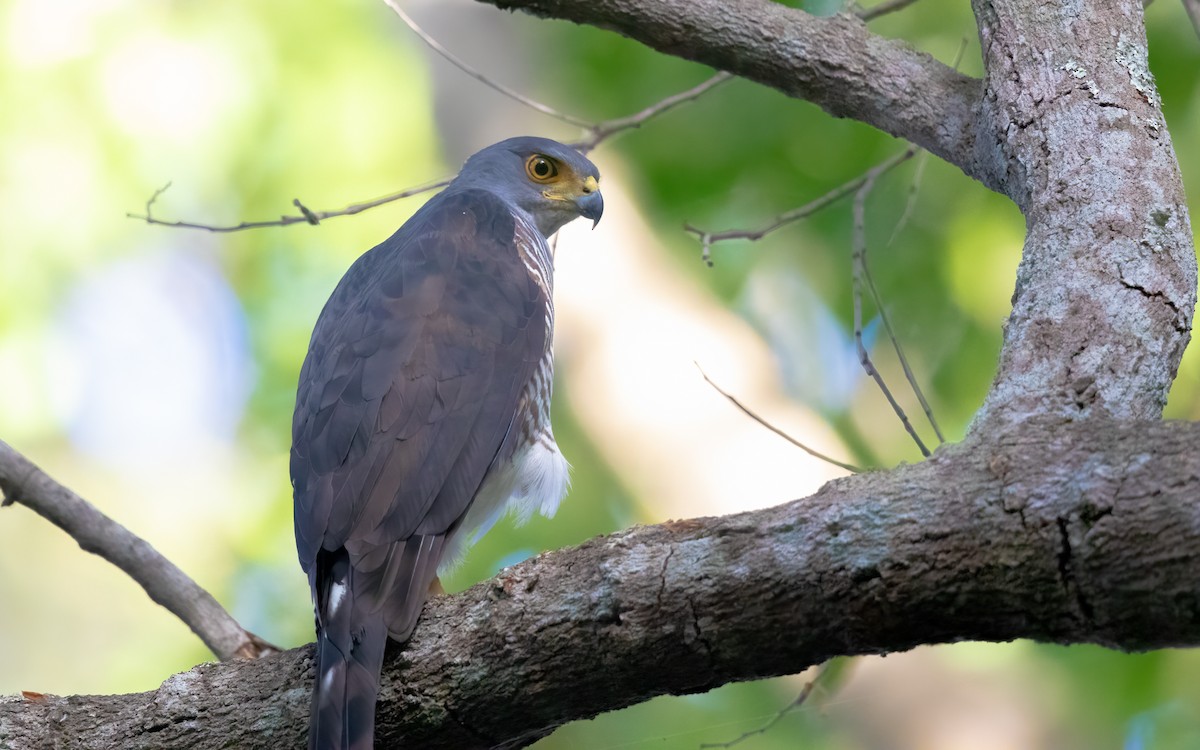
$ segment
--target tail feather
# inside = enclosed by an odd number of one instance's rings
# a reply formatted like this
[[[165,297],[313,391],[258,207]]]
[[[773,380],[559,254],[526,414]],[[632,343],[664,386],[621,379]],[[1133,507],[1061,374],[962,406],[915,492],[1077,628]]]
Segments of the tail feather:
[[[352,583],[353,572],[343,550],[326,569],[327,576],[317,601],[317,670],[310,716],[309,750],[373,750],[375,709],[386,642],[388,637],[386,624],[380,615],[366,613],[355,599]]]
[[[374,559],[358,561],[364,568],[355,567],[346,548],[320,551],[310,574],[317,618],[317,668],[310,722],[309,750],[373,750],[376,701],[385,648],[389,635],[400,641],[407,640],[419,618],[445,544],[445,535],[415,535],[379,550]]]

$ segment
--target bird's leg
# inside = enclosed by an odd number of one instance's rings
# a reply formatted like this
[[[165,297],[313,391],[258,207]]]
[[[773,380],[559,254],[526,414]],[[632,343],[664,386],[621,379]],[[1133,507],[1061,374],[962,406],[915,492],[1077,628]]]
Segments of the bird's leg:
[[[429,586],[429,596],[442,595],[446,593],[444,588],[439,578],[435,576]]]

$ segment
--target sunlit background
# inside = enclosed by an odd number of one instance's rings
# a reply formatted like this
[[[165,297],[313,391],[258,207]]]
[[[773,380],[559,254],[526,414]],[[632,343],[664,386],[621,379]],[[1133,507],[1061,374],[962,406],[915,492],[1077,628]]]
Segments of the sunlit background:
[[[350,261],[394,230],[424,200],[421,196],[323,223],[222,234],[153,226],[128,218],[169,182],[151,209],[158,218],[228,225],[294,213],[293,198],[315,210],[332,209],[447,176],[472,152],[503,137],[531,132],[572,141],[581,131],[504,98],[434,55],[382,2],[148,2],[143,0],[4,0],[0,19],[0,436],[178,563],[256,633],[287,647],[312,638],[308,590],[294,557],[287,458],[295,381],[316,313]],[[842,460],[880,467],[920,456],[855,360],[850,299],[850,206],[844,202],[758,242],[717,245],[709,269],[684,222],[710,229],[753,227],[824,193],[904,148],[885,135],[745,81],[734,81],[602,145],[592,156],[603,172],[607,214],[594,233],[581,224],[563,231],[558,249],[555,432],[574,468],[572,493],[555,520],[497,527],[447,583],[459,590],[531,554],[639,523],[767,506],[809,493],[838,472],[749,421],[704,382],[697,368],[792,435]],[[853,662],[832,686],[741,748],[905,748],[973,750],[1036,748],[1186,748],[1200,745],[1200,658],[1191,651],[1125,655],[1096,648],[1018,644],[960,644]],[[898,334],[950,440],[960,439],[993,374],[1024,226],[1014,206],[937,160],[928,161],[908,220],[892,240],[915,182],[911,162],[885,178],[868,204],[873,271]],[[147,690],[212,655],[180,622],[147,599],[133,582],[22,506],[0,510],[0,692],[103,693]],[[426,0],[405,5],[423,27],[488,76],[575,116],[598,120],[626,115],[713,74],[606,32],[506,13],[466,0]],[[563,727],[537,748],[686,748],[729,740],[766,722],[796,695],[804,680],[784,678],[647,704]],[[1160,0],[1147,9],[1153,66],[1196,216],[1200,207],[1200,44],[1179,3]],[[966,3],[924,0],[873,25],[949,63],[967,39],[962,70],[981,73],[973,20]],[[1192,347],[1170,398],[1169,417],[1200,419],[1200,354]],[[929,442],[933,439],[873,316],[866,329],[879,365]]]

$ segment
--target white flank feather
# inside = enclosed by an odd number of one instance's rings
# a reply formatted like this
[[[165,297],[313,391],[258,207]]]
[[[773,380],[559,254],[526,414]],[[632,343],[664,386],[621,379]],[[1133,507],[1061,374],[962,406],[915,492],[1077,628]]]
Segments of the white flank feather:
[[[514,455],[511,462],[497,467],[495,472],[486,479],[460,527],[448,539],[438,574],[453,568],[457,563],[465,546],[475,543],[508,511],[514,511],[520,523],[526,523],[536,512],[546,517],[553,517],[568,488],[570,467],[551,437],[549,440],[538,440],[527,445]]]

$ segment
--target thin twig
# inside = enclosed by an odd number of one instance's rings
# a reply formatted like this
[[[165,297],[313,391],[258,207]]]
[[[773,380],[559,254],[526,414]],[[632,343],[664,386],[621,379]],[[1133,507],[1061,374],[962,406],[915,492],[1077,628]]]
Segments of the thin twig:
[[[911,158],[914,152],[911,148],[883,162],[862,175],[831,190],[813,201],[779,215],[767,225],[753,230],[736,229],[717,232],[710,232],[699,229],[689,224],[684,225],[685,231],[694,234],[700,239],[702,247],[702,260],[711,267],[713,263],[711,257],[711,246],[717,243],[737,239],[757,241],[769,234],[789,224],[812,215],[840,199],[859,190],[870,175],[875,172],[877,177]]]
[[[720,72],[695,87],[668,97],[634,114],[598,123],[593,123],[564,113],[492,80],[457,57],[423,29],[402,9],[396,0],[384,0],[390,9],[433,50],[467,74],[489,87],[539,112],[585,129],[585,137],[572,145],[586,154],[612,136],[639,127],[652,118],[681,104],[694,99],[734,76],[727,72]],[[318,211],[309,210],[296,199],[292,202],[300,211],[300,215],[283,215],[274,220],[246,221],[232,225],[216,225],[185,221],[166,221],[153,217],[150,206],[170,184],[158,190],[147,203],[145,214],[127,213],[127,217],[160,226],[224,233],[297,224],[315,225],[326,219],[356,214],[401,199],[444,187],[450,180],[441,180],[428,185],[403,190],[380,198],[351,205],[341,209]],[[859,10],[858,15],[865,22],[904,8],[917,0],[889,0],[872,8]],[[712,242],[722,241],[723,237],[690,230],[699,236],[703,244],[705,261],[711,265],[709,252]],[[848,185],[843,195],[854,190],[857,186]],[[837,194],[830,202],[842,196]]]
[[[436,182],[404,190],[375,199],[350,205],[337,210],[312,211],[300,205],[301,215],[285,215],[276,220],[269,220],[244,222],[234,225],[213,225],[182,221],[167,221],[156,218],[148,211],[153,200],[147,203],[147,214],[126,213],[127,218],[137,219],[153,225],[201,230],[217,233],[226,233],[259,228],[285,226],[302,223],[307,224],[317,224],[321,221],[335,217],[353,215],[394,201],[442,188],[450,182],[447,178]],[[164,188],[156,192],[155,199],[163,192]],[[296,198],[294,205],[299,204]]]
[[[915,3],[917,0],[886,0],[886,1],[874,6],[870,8],[862,9],[857,12],[858,17],[864,21],[870,21],[887,14],[899,11]]]
[[[909,187],[904,209],[893,230],[885,247],[890,248],[899,235],[907,225],[914,211],[925,168],[929,157],[928,152],[922,149],[918,149],[916,157],[913,178]]]
[[[5,495],[0,507],[19,503],[29,508],[66,532],[86,551],[96,554],[111,562],[138,582],[152,599],[176,615],[222,660],[238,657],[254,659],[280,650],[241,627],[213,597],[148,543],[105,515],[85,500],[56,482],[38,467],[3,441],[0,441],[0,490]]]
[[[441,188],[450,183],[448,178],[436,182],[404,190],[375,199],[333,210],[313,211],[294,200],[293,204],[302,212],[298,215],[284,215],[275,220],[247,221],[232,225],[216,225],[184,221],[167,221],[154,217],[150,209],[152,205],[171,183],[156,191],[148,202],[145,214],[127,213],[127,218],[140,220],[152,225],[226,233],[270,227],[279,227],[297,224],[317,224],[329,218],[352,215],[398,200]],[[653,118],[687,101],[691,101],[733,76],[726,73],[719,73],[696,86],[663,99],[635,114],[586,126],[588,135],[574,146],[585,153],[593,149],[602,142],[625,131],[636,128]]]
[[[400,6],[396,0],[384,0],[385,4],[430,48],[463,72],[492,89],[534,110],[567,123],[584,128],[593,127],[590,122],[564,113],[522,94],[511,88],[492,80],[455,55],[420,27]]]
[[[907,380],[919,402],[926,417],[940,444],[946,441],[929,403],[914,374],[893,327],[868,265],[863,264],[864,278],[882,322]],[[904,210],[894,229],[886,247],[890,247],[909,220],[914,210],[921,180],[929,155],[927,151],[918,149],[915,162],[914,176],[909,188]],[[964,46],[960,48],[959,58]]]
[[[1184,7],[1198,37],[1200,37],[1200,0],[1182,0]]]
[[[893,327],[888,313],[875,284],[864,255],[863,276],[884,327],[896,353],[906,379],[919,402],[925,415],[939,442],[944,443],[945,439],[930,405],[913,372]],[[904,209],[885,247],[890,247],[907,224],[914,211],[920,185],[929,155],[927,151],[918,148],[913,178],[910,184]],[[951,66],[957,71],[968,44],[965,38],[961,41]]]
[[[922,149],[917,149],[916,165],[903,212],[896,224],[886,246],[890,247],[901,232],[905,228],[913,213],[924,172],[929,156],[928,152]],[[953,59],[952,68],[957,71],[968,46],[968,41],[965,37],[960,40],[960,44]]]
[[[816,672],[802,688],[795,698],[789,703],[783,707],[768,721],[763,725],[755,729],[744,732],[739,736],[726,742],[716,743],[704,743],[699,746],[701,750],[716,748],[728,749],[737,745],[752,737],[762,735],[771,729],[789,714],[804,705],[811,695],[820,679],[825,675],[826,665],[822,664],[816,668]]]
[[[929,152],[918,148],[913,178],[910,185],[904,209],[885,247],[890,247],[898,236],[906,226],[914,211],[919,189],[928,160]],[[968,45],[968,41],[965,37],[960,40],[959,46],[953,59],[951,67],[957,72]]]
[[[885,173],[914,156],[919,149],[911,148],[875,166],[859,177],[837,187],[813,201],[777,216],[771,223],[754,230],[728,230],[720,232],[709,232],[686,224],[684,229],[700,239],[702,261],[712,267],[711,250],[714,243],[737,239],[756,241],[790,223],[808,217],[849,194],[855,193],[855,253],[854,280],[855,336],[860,362],[866,371],[877,383],[924,455],[930,455],[927,448],[916,433],[903,410],[897,403],[871,361],[862,341],[861,283],[865,280],[909,382],[939,440],[945,442],[941,430],[900,346],[866,265],[865,228],[865,198],[879,178]]]
[[[679,105],[693,100],[720,84],[733,78],[732,73],[720,72],[691,88],[667,97],[631,115],[588,126],[589,136],[570,145],[585,154],[592,150],[603,141],[623,131],[637,128],[650,119]]]
[[[910,366],[907,358],[891,324],[890,319],[874,281],[864,255],[862,270],[864,279],[882,323],[889,338],[907,380],[921,406],[924,413],[940,444],[945,442],[944,436],[922,389]]]
[[[904,411],[893,396],[878,370],[874,367],[863,341],[862,308],[862,288],[863,280],[866,275],[866,257],[867,247],[865,227],[865,203],[879,176],[883,173],[879,166],[869,171],[855,195],[853,206],[854,223],[853,228],[853,278],[852,289],[854,320],[854,335],[860,362],[864,370],[876,383],[911,437],[925,457],[931,456],[930,452],[915,430]],[[906,153],[910,156],[914,153],[911,148]],[[877,309],[882,313],[882,307],[877,304]]]
[[[823,454],[803,444],[779,428],[770,423],[742,403],[735,397],[716,384],[704,371],[698,363],[694,363],[702,376],[707,383],[744,413],[764,427],[778,435],[815,458],[826,462],[853,473],[860,473],[864,470],[851,464],[844,463]]]
[[[153,206],[162,195],[172,186],[172,182],[168,181],[166,184],[154,191],[154,192],[145,203],[145,213],[146,217],[150,217],[152,214],[152,210]]]

